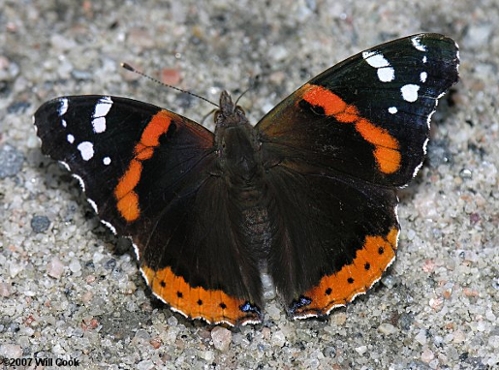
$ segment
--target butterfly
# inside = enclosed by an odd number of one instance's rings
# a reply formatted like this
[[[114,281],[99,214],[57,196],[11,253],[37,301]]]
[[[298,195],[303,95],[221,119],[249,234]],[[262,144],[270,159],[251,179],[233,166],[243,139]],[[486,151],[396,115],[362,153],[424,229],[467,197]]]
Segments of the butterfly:
[[[221,93],[219,108],[214,114],[215,132],[171,111],[131,99],[103,95],[59,97],[42,105],[33,116],[43,153],[61,162],[79,181],[96,213],[113,232],[132,239],[142,273],[154,294],[176,311],[189,318],[230,325],[258,324],[263,320],[262,273],[270,276],[290,318],[326,317],[334,308],[345,305],[376,283],[395,258],[400,227],[397,217],[397,188],[405,186],[416,174],[423,161],[428,140],[430,119],[440,98],[458,79],[459,54],[456,43],[444,35],[422,33],[381,44],[351,57],[313,78],[280,103],[253,126],[243,111],[225,91]]]

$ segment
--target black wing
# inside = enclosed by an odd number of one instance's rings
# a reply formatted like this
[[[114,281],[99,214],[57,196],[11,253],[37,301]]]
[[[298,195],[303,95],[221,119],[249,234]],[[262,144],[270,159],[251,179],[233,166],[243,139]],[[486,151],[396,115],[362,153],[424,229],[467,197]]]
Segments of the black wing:
[[[210,322],[226,322],[231,324],[260,321],[260,313],[254,303],[260,303],[260,285],[256,263],[250,258],[241,258],[245,251],[231,232],[231,209],[227,201],[226,184],[216,176],[216,155],[213,146],[213,134],[198,124],[172,112],[147,104],[123,98],[100,96],[73,96],[59,98],[46,103],[35,113],[35,123],[44,153],[61,162],[79,179],[89,200],[104,223],[118,234],[131,237],[136,248],[142,271],[154,293],[176,310],[191,318],[202,318]]]
[[[262,148],[268,158],[267,169],[269,187],[276,202],[270,218],[275,220],[273,232],[275,236],[271,251],[270,270],[293,315],[297,318],[327,314],[332,308],[348,302],[371,286],[394,259],[399,227],[395,210],[397,202],[395,188],[406,184],[415,175],[423,160],[429,132],[429,121],[439,98],[458,78],[458,48],[453,40],[437,34],[420,34],[389,42],[358,54],[327,70],[304,85],[270,112],[256,127],[260,132]]]

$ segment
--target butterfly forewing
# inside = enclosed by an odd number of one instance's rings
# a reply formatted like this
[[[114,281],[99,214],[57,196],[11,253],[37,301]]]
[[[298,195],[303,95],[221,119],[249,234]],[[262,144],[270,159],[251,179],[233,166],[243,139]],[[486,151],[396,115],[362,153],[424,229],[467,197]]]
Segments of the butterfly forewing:
[[[256,127],[262,132],[262,142],[275,150],[289,153],[299,161],[315,164],[334,173],[345,173],[364,180],[384,185],[403,186],[411,179],[423,160],[425,144],[428,138],[430,117],[437,105],[437,99],[458,79],[458,50],[454,41],[441,35],[431,34],[420,34],[389,42],[360,53],[332,67],[311,80],[273,109]]]

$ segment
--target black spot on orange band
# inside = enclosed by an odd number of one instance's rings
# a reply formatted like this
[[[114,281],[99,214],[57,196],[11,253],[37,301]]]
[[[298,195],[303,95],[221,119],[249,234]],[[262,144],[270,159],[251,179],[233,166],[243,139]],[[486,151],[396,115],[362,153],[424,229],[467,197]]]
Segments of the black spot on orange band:
[[[156,271],[146,266],[142,266],[142,271],[145,277],[155,294],[175,310],[192,319],[203,319],[210,323],[226,323],[230,325],[234,325],[248,323],[259,323],[261,319],[258,309],[250,304],[245,300],[230,296],[220,290],[208,290],[201,287],[192,287],[185,281],[183,277],[175,275],[169,267],[164,268]]]
[[[401,163],[401,156],[397,139],[392,136],[388,131],[375,125],[365,118],[360,115],[357,109],[354,105],[348,104],[337,95],[328,89],[318,85],[306,84],[301,89],[302,99],[314,107],[320,107],[323,111],[325,115],[334,117],[338,122],[343,123],[354,124],[356,131],[361,135],[363,139],[375,146],[373,154],[381,172],[387,174],[391,174],[399,170]]]
[[[355,258],[350,264],[345,266],[338,272],[324,277],[320,280],[319,284],[302,295],[308,299],[306,304],[295,304],[292,308],[292,313],[296,318],[314,316],[320,316],[328,314],[332,309],[339,306],[343,306],[354,299],[357,295],[365,293],[381,276],[394,259],[397,246],[397,240],[399,231],[397,227],[393,227],[385,236],[367,236],[361,249],[357,251]],[[379,253],[381,247],[383,252]]]

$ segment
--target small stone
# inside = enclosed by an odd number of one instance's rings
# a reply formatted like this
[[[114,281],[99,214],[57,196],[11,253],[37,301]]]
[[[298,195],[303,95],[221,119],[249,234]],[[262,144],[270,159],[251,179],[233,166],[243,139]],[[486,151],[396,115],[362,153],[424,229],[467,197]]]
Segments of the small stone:
[[[0,296],[5,297],[6,297],[10,296],[11,292],[10,285],[6,283],[2,282],[0,282]]]
[[[48,217],[44,216],[37,216],[35,215],[31,220],[30,224],[32,229],[35,233],[40,233],[44,232],[48,229],[50,225],[50,221]]]
[[[453,338],[453,342],[456,343],[463,343],[466,339],[466,334],[461,330],[456,330],[454,333]]]
[[[323,353],[324,356],[327,357],[333,358],[336,357],[336,348],[331,346],[328,346],[324,348]]]
[[[206,350],[208,351],[198,351],[198,357],[202,358],[204,361],[208,362],[212,362],[214,358],[214,354],[212,351]]]
[[[280,45],[277,45],[270,48],[269,53],[270,57],[276,62],[284,60],[288,57],[288,52],[286,48]]]
[[[490,23],[486,22],[478,24],[469,26],[466,33],[463,39],[463,44],[467,46],[469,50],[470,49],[477,49],[485,47],[488,45],[490,38],[493,33],[494,26]]]
[[[79,261],[75,259],[71,261],[69,265],[69,269],[74,273],[77,273],[81,271],[81,265]]]
[[[10,263],[9,266],[9,270],[10,276],[11,278],[15,278],[24,268],[25,267],[21,265],[16,263]]]
[[[415,340],[422,345],[426,344],[427,340],[426,331],[425,329],[421,329],[417,335],[415,336]]]
[[[151,339],[149,342],[154,349],[159,349],[161,347],[162,343],[161,339],[157,338],[153,338],[155,339]]]
[[[137,369],[140,370],[147,370],[152,369],[155,367],[153,361],[151,360],[143,360],[137,364]]]
[[[20,358],[22,355],[22,350],[21,346],[14,344],[3,344],[1,345],[0,346],[0,357],[5,358]]]
[[[174,327],[178,325],[178,319],[173,315],[171,316],[167,319],[167,325],[170,327]]]
[[[383,323],[378,327],[378,331],[386,335],[390,335],[398,332],[398,329],[394,326],[391,324],[387,323]]]
[[[108,270],[114,270],[117,264],[116,259],[112,258],[110,259],[104,263],[104,268]]]
[[[64,271],[64,266],[60,260],[56,257],[54,257],[49,263],[47,266],[47,274],[51,277],[57,279],[59,279],[62,275]]]
[[[396,286],[400,284],[400,278],[396,276],[390,275],[386,275],[381,279],[381,283],[389,289],[393,289]]]
[[[499,349],[499,336],[497,335],[493,335],[489,338],[488,342],[489,346],[490,346],[495,349]]]
[[[220,326],[217,326],[211,330],[211,336],[213,343],[214,347],[218,350],[223,352],[227,351],[230,345],[232,338],[232,332],[229,330]]]
[[[138,329],[135,334],[135,338],[136,338],[148,341],[150,340],[150,336],[148,332],[146,330],[142,329]]]
[[[266,308],[266,314],[273,320],[277,321],[280,319],[281,315],[281,311],[273,302],[269,304],[268,304]]]
[[[344,326],[347,320],[347,316],[346,313],[342,312],[339,312],[331,316],[331,324],[334,324],[334,326]]]
[[[427,348],[422,352],[421,356],[421,360],[426,363],[428,363],[432,360],[433,360],[435,356],[433,352],[429,349]]]
[[[363,346],[356,347],[355,350],[359,355],[362,355],[366,353],[368,349],[367,346],[363,345]]]
[[[402,313],[399,318],[398,324],[401,329],[404,330],[410,330],[411,326],[414,321],[414,315],[406,313]]]
[[[281,348],[285,345],[286,341],[286,339],[284,334],[282,331],[278,331],[272,334],[271,341],[272,346],[275,346]]]
[[[24,157],[22,153],[12,146],[8,145],[3,145],[5,146],[0,147],[0,179],[14,176],[21,170],[24,161]]]
[[[181,79],[181,75],[179,70],[175,68],[163,68],[161,71],[161,81],[166,84],[169,85],[176,86],[180,83]]]

